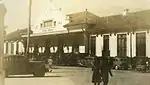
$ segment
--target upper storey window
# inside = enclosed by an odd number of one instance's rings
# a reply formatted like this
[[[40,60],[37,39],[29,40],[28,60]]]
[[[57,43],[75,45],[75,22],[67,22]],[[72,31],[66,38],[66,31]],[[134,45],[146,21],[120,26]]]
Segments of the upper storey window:
[[[66,20],[69,22],[72,22],[73,21],[71,16],[66,16]]]
[[[56,21],[50,20],[46,21],[45,20],[42,24],[41,22],[41,27],[55,27],[56,25]]]
[[[51,20],[47,21],[44,22],[44,27],[49,27],[53,26],[53,21]]]

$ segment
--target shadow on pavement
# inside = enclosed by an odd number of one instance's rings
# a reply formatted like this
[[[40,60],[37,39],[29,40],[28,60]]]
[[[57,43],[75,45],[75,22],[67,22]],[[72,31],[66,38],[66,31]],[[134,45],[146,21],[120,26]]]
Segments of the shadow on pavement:
[[[10,76],[6,78],[44,78],[57,77],[64,77],[62,76],[48,76],[40,77],[28,76]]]

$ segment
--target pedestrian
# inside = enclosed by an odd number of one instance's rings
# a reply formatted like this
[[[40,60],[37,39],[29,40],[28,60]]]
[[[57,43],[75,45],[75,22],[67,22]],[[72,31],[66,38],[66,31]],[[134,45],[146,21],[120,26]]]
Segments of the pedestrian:
[[[52,67],[53,63],[52,56],[50,56],[47,61],[48,61],[49,71],[50,72],[52,72]]]
[[[102,77],[103,85],[108,85],[109,79],[109,73],[111,77],[112,76],[113,76],[111,71],[111,67],[109,63],[109,57],[107,56],[102,56],[102,60],[100,61],[102,61],[101,66],[101,71]]]
[[[108,60],[109,70],[110,76],[113,76],[112,72],[111,71],[111,70],[113,66],[113,58],[111,57],[110,56]]]
[[[101,72],[100,67],[101,69],[100,64],[100,59],[97,57],[96,56],[93,64],[92,67],[93,74],[92,79],[92,83],[94,83],[94,85],[100,85],[100,84],[102,80],[101,76]]]

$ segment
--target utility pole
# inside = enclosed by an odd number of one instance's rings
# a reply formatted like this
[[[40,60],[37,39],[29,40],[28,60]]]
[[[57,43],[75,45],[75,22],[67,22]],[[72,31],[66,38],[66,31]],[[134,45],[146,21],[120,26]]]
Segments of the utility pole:
[[[26,56],[30,57],[29,56],[29,50],[30,40],[30,36],[31,24],[31,12],[32,0],[29,0],[29,12],[28,23],[29,27],[28,25],[27,38],[27,43],[26,52]]]
[[[0,44],[0,85],[4,85],[4,77],[5,71],[4,70],[3,63],[4,49],[4,18],[6,11],[6,9],[4,5],[1,0],[0,1],[0,41],[1,39]]]

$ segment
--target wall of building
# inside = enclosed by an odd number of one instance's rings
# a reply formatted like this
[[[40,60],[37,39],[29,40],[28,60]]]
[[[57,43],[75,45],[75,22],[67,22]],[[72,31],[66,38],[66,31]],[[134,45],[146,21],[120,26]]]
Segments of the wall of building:
[[[136,53],[137,52],[136,47],[137,42],[136,41],[136,34],[139,33],[144,33],[142,32],[146,33],[146,42],[145,40],[146,46],[146,50],[145,48],[146,52],[146,56],[150,58],[150,51],[149,53],[150,49],[150,33],[149,33],[146,31],[139,31],[132,33],[122,32],[124,33],[109,34],[98,35],[96,38],[96,56],[102,56],[103,44],[104,44],[103,41],[103,35],[109,35],[109,44],[110,56],[113,57],[117,56],[117,35],[120,34],[126,34],[126,56],[131,57],[131,56],[133,57],[137,56]]]

